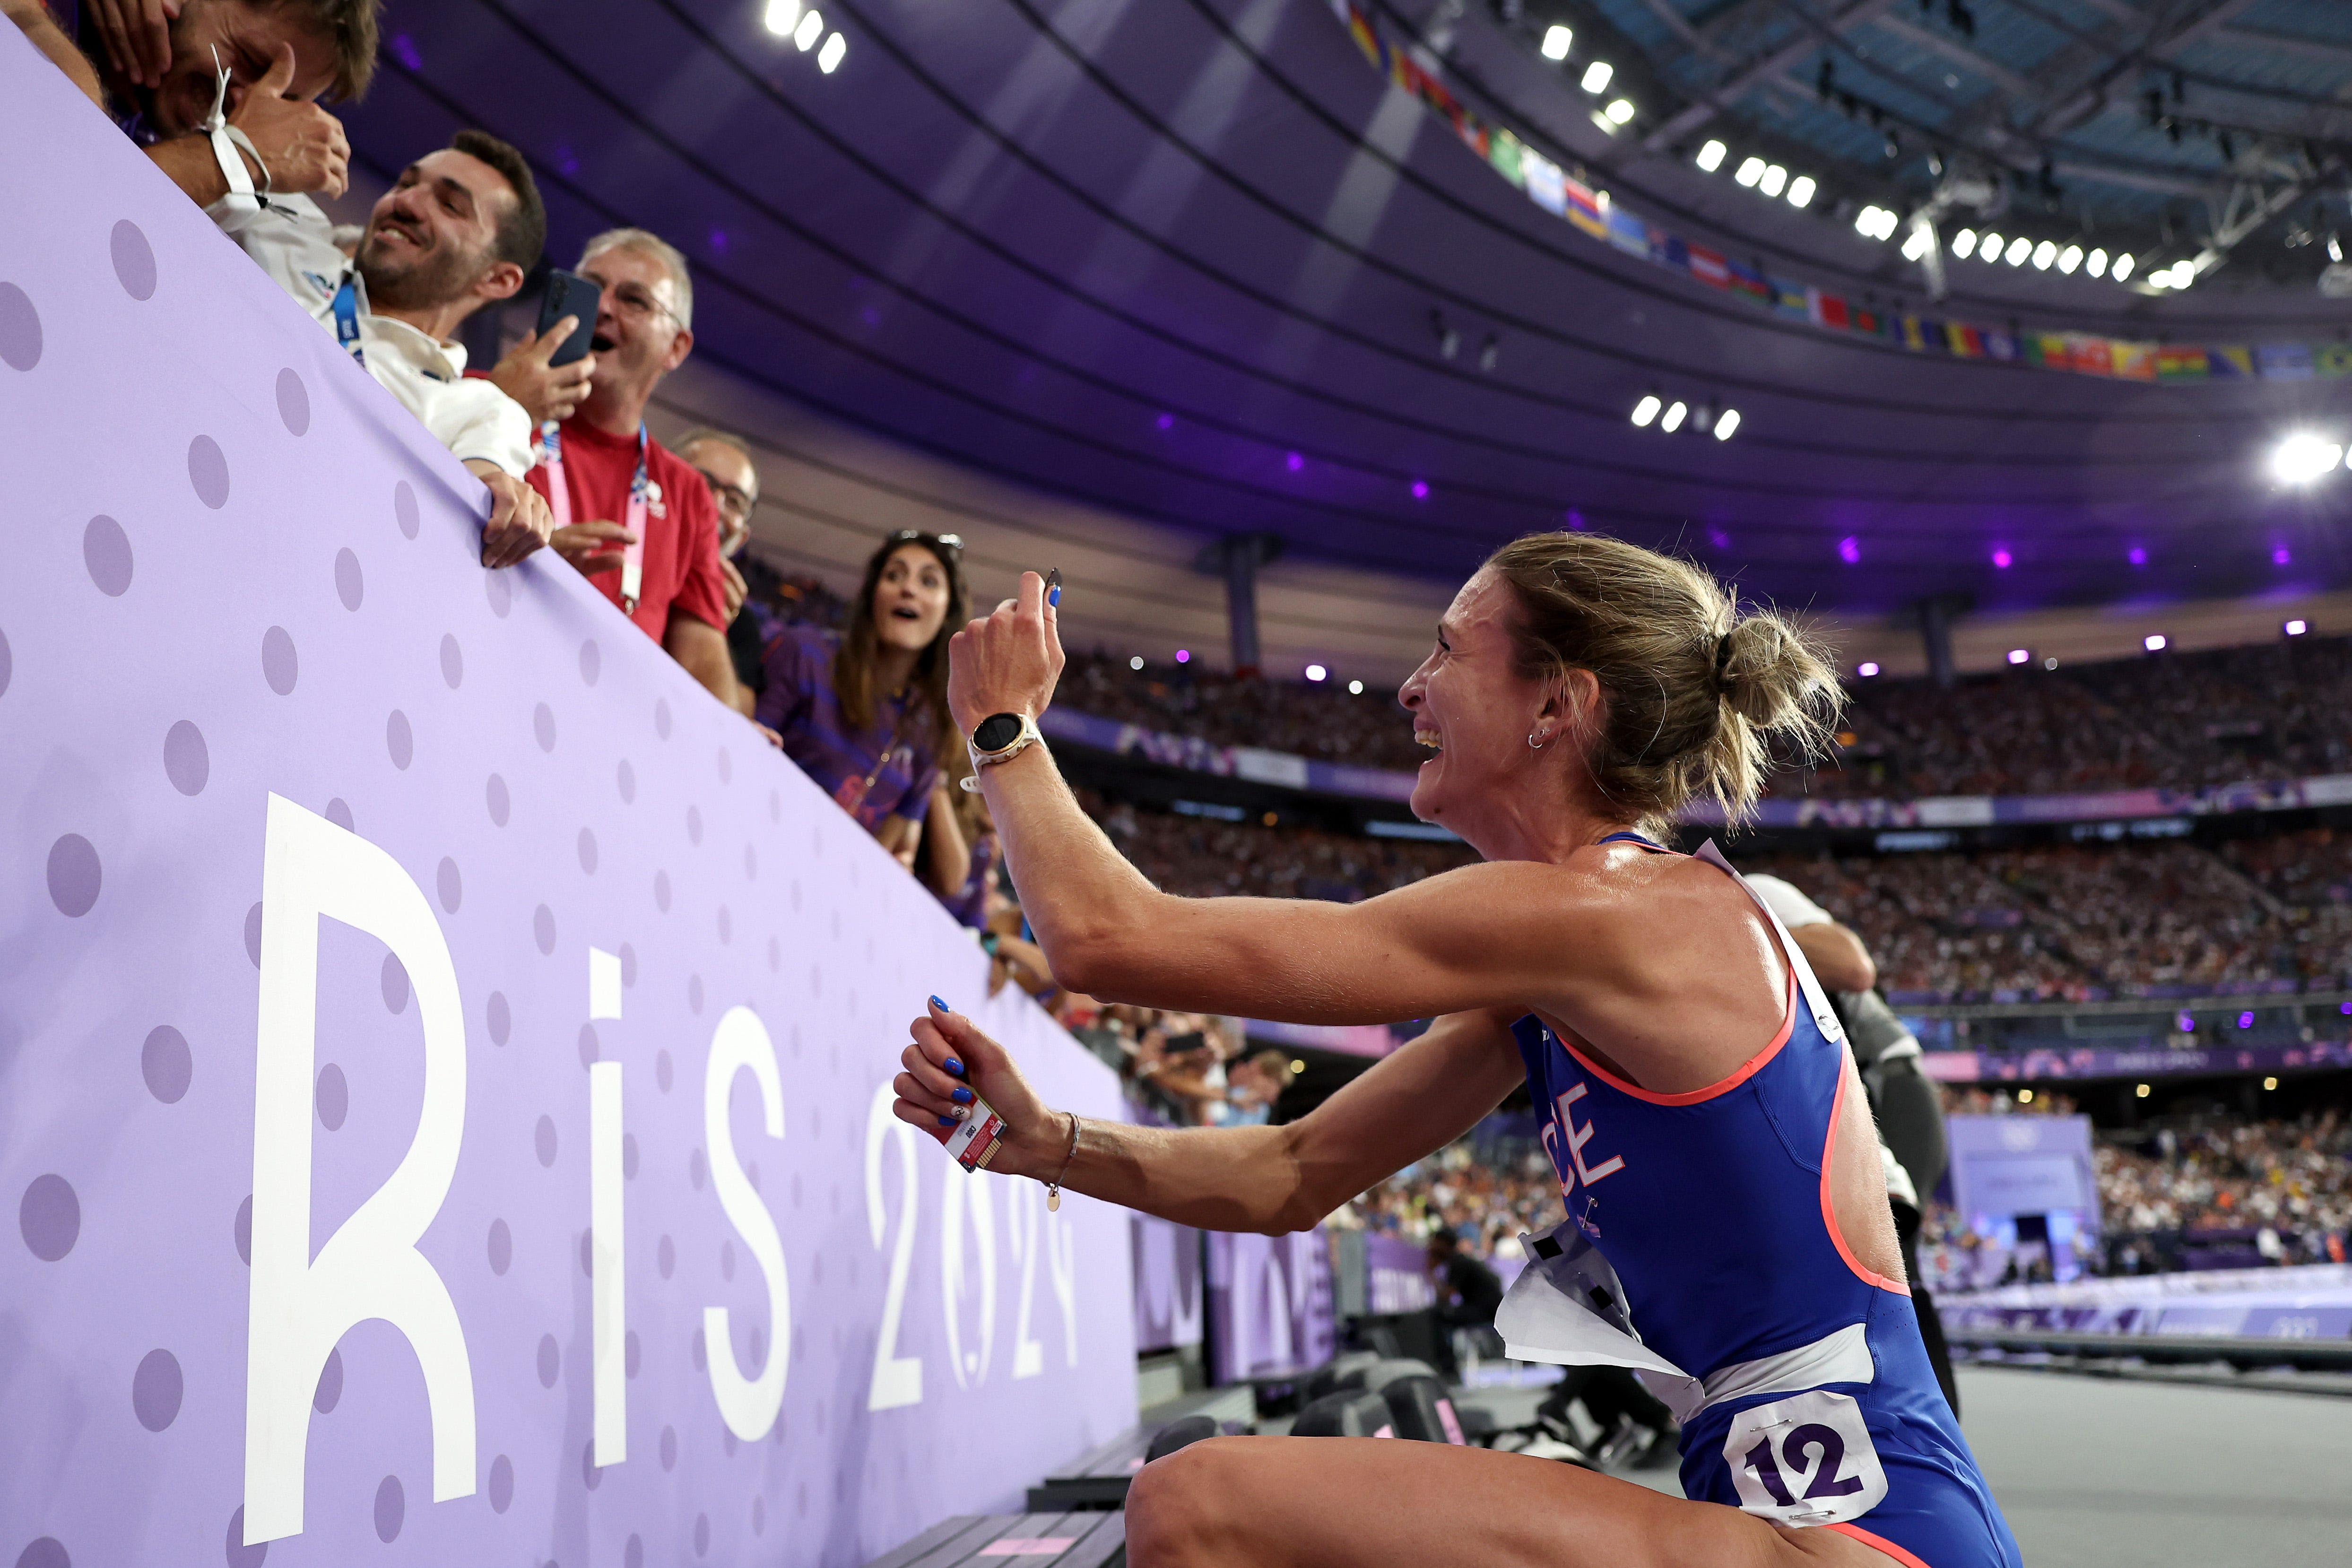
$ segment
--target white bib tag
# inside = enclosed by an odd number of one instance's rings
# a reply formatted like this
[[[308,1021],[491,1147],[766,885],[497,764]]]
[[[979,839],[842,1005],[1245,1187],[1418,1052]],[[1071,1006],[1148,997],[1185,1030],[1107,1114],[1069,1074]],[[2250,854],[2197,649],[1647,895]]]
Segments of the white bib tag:
[[[1796,1527],[1850,1521],[1867,1513],[1887,1496],[1888,1483],[1856,1401],[1846,1396],[1817,1389],[1744,1411],[1733,1417],[1723,1450],[1744,1511]]]

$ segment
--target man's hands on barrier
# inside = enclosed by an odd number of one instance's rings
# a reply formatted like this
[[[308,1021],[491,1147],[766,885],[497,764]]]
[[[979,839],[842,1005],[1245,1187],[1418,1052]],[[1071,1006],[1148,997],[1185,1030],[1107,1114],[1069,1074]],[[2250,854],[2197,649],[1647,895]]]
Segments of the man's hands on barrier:
[[[635,536],[619,524],[607,519],[595,519],[554,529],[550,542],[558,554],[585,576],[620,569],[625,546],[635,541]]]
[[[488,373],[488,379],[528,412],[535,426],[551,420],[567,419],[588,393],[596,358],[592,352],[562,367],[550,365],[551,357],[563,346],[578,325],[577,317],[566,315],[543,332],[526,337],[503,355]]]
[[[134,86],[153,88],[162,85],[173,55],[169,28],[183,9],[182,0],[84,0],[83,10],[92,22],[113,68]]]
[[[331,197],[341,195],[348,185],[349,143],[340,120],[314,103],[287,96],[294,79],[297,59],[291,44],[280,43],[268,73],[243,94],[227,120],[248,136],[265,166],[273,193],[318,193]]]
[[[968,1019],[933,997],[929,1012],[911,1025],[912,1042],[901,1055],[905,1070],[893,1081],[895,1115],[943,1143],[969,1115],[975,1100],[985,1100],[1004,1123],[1003,1148],[989,1167],[1001,1174],[1050,1176],[1061,1161],[1067,1134],[1066,1118],[1046,1108],[1002,1046],[976,1029]]]
[[[553,531],[551,513],[545,500],[527,484],[482,459],[467,459],[465,465],[483,481],[492,498],[492,510],[482,529],[481,565],[494,569],[514,565],[549,543]]]
[[[740,613],[748,595],[748,584],[732,560],[722,555],[719,562],[721,577],[726,618],[730,625]]]
[[[1022,713],[1036,718],[1046,710],[1066,660],[1058,635],[1056,609],[1045,602],[1044,580],[1036,572],[1024,572],[1016,599],[1004,601],[990,616],[974,620],[950,640],[950,706],[957,725],[967,736],[993,713]]]

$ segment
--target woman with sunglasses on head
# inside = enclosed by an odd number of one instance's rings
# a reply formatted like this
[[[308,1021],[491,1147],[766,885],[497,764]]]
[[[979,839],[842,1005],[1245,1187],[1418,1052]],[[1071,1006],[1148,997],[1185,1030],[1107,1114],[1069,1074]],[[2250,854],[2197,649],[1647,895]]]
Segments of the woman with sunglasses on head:
[[[947,700],[948,636],[967,612],[967,594],[961,570],[961,540],[953,536],[901,530],[889,536],[869,559],[845,629],[838,634],[813,625],[788,625],[769,643],[764,655],[766,683],[754,716],[780,735],[783,751],[910,869],[928,817],[946,859],[968,858],[952,813],[944,810],[945,778],[940,760],[958,741]]]
[[[1445,1445],[1341,1438],[1210,1438],[1143,1468],[1127,1499],[1127,1547],[1136,1568],[1367,1568],[1405,1563],[1485,1568],[2016,1568],[2021,1557],[1935,1379],[1906,1285],[1865,1100],[1835,1015],[1791,937],[1712,846],[1688,856],[1663,847],[1680,810],[1707,797],[1735,823],[1751,811],[1773,740],[1817,746],[1839,701],[1834,674],[1801,633],[1772,613],[1744,614],[1705,570],[1600,535],[1555,532],[1500,549],[1455,596],[1428,657],[1398,694],[1426,747],[1411,806],[1473,844],[1484,861],[1361,903],[1169,896],[1150,884],[1082,812],[1034,731],[1064,663],[1043,583],[1024,575],[1019,599],[954,638],[950,695],[1035,931],[1058,978],[1102,999],[1318,1025],[1437,1020],[1307,1116],[1285,1125],[1176,1132],[1089,1121],[1045,1105],[1003,1050],[934,998],[895,1079],[896,1114],[948,1143],[956,1158],[1202,1228],[1276,1233],[1305,1228],[1382,1178],[1461,1136],[1524,1081],[1538,1109],[1568,1217],[1538,1238],[1496,1321],[1515,1356],[1635,1367],[1678,1417],[1683,1498],[1531,1457]]]

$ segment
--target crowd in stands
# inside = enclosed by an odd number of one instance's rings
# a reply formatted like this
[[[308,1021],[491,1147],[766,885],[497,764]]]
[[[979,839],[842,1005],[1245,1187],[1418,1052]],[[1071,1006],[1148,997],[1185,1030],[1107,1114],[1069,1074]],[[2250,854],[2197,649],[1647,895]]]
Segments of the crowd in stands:
[[[1336,1211],[1327,1223],[1338,1228],[1389,1232],[1420,1242],[1439,1230],[1451,1231],[1472,1253],[1487,1258],[1520,1256],[1519,1234],[1546,1230],[1560,1219],[1559,1181],[1543,1152],[1507,1142],[1495,1160],[1480,1161],[1471,1138],[1454,1142],[1395,1174]]]
[[[1835,753],[1820,767],[1778,773],[1771,792],[1842,798],[2041,794],[2152,788],[2187,790],[2251,780],[2279,780],[2352,770],[2352,638],[2305,636],[2272,644],[2042,669],[2032,664],[1963,679],[1950,691],[1926,680],[1854,679]],[[1338,682],[1243,681],[1193,665],[1143,664],[1100,654],[1071,660],[1064,700],[1085,712],[1159,730],[1358,766],[1412,770],[1424,759],[1385,685],[1352,693]]]
[[[1087,790],[1080,800],[1129,861],[1163,890],[1187,896],[1249,895],[1358,902],[1475,861],[1475,853],[1460,843],[1362,837],[1297,825],[1268,824],[1260,816],[1229,820],[1140,809],[1127,802],[1109,803]]]

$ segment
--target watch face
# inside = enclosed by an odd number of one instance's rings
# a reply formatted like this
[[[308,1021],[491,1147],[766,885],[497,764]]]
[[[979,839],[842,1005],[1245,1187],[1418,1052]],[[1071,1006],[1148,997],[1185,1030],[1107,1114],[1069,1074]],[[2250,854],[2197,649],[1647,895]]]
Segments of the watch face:
[[[973,745],[982,752],[994,752],[1011,745],[1022,734],[1022,723],[1019,716],[1012,714],[996,714],[983,720],[973,734]]]

